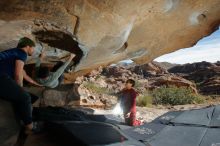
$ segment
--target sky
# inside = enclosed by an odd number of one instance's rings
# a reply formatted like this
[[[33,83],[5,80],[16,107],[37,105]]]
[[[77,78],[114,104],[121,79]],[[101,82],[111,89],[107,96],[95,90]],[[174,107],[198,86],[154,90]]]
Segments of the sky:
[[[197,62],[205,61],[209,62],[213,62],[220,61],[220,29],[218,29],[218,30],[209,36],[202,39],[194,46],[190,48],[184,48],[180,50],[161,56],[160,57],[155,59],[155,61],[162,62],[167,62],[181,64]]]

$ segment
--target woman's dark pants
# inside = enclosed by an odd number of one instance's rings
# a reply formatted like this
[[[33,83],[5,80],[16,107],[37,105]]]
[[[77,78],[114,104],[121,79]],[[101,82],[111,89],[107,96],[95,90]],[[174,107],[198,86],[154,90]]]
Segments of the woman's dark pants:
[[[32,123],[32,98],[30,94],[25,91],[10,77],[6,75],[0,75],[0,98],[4,100],[8,101],[12,104],[15,111],[16,116],[20,118],[19,119],[23,121],[24,125],[28,125],[28,124]],[[33,100],[37,100],[37,96],[33,96]]]

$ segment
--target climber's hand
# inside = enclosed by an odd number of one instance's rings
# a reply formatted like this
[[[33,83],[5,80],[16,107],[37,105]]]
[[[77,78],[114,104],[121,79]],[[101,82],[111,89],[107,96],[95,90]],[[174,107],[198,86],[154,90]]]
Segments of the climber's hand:
[[[130,117],[131,112],[127,113],[125,117],[128,118]]]

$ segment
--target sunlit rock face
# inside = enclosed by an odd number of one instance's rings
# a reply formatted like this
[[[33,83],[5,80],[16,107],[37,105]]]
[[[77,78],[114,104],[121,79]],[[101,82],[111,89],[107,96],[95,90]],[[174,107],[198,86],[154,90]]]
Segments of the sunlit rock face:
[[[77,65],[74,71],[86,70],[95,68],[101,65],[107,65],[120,60],[131,59],[140,64],[146,63],[159,56],[182,48],[193,46],[201,38],[208,35],[217,29],[220,23],[220,0],[156,0],[152,1],[146,0],[80,0],[0,0],[0,49],[2,50],[16,45],[18,39],[23,36],[28,36],[38,41],[38,53],[44,47],[49,52],[48,54],[62,59],[66,52],[62,52],[56,51],[56,47],[77,54],[75,61]]]

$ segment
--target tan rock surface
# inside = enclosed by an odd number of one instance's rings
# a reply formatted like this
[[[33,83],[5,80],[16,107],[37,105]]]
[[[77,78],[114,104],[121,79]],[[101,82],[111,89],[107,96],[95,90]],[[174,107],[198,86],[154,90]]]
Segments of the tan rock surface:
[[[220,0],[157,0],[153,1],[141,0],[104,0],[100,1],[96,0],[50,0],[46,1],[26,0],[1,0],[0,5],[0,49],[2,50],[15,45],[17,40],[22,36],[30,36],[48,44],[55,48],[61,48],[79,54],[82,49],[84,56],[78,55],[78,60],[81,60],[74,71],[78,71],[95,68],[101,65],[105,65],[125,59],[131,59],[140,64],[148,62],[159,56],[179,49],[192,46],[201,38],[210,34],[219,26],[220,20]],[[55,40],[60,43],[50,43]],[[61,43],[66,44],[60,46]],[[51,48],[46,46],[46,48]]]

